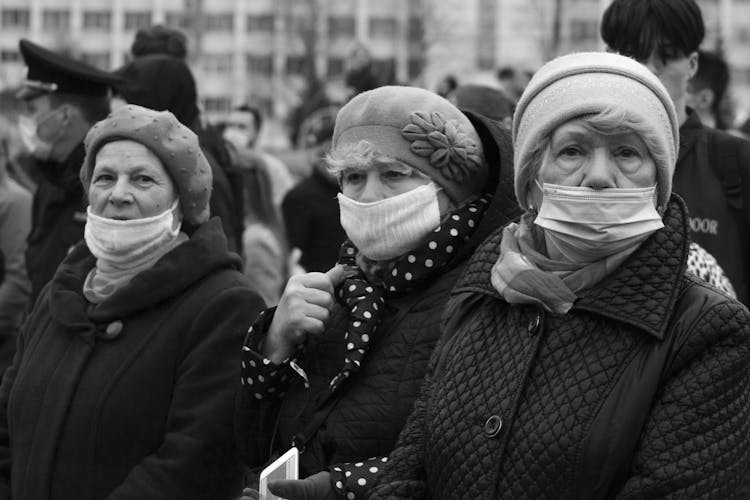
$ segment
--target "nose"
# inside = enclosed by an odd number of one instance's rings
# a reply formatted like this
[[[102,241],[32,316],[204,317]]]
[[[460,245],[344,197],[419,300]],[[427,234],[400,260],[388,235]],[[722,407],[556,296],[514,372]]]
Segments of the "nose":
[[[614,160],[609,152],[606,148],[600,147],[595,149],[589,162],[581,186],[596,189],[616,188],[615,175],[616,166]]]
[[[109,197],[109,202],[116,205],[127,204],[133,202],[133,196],[127,178],[119,177],[112,188]]]

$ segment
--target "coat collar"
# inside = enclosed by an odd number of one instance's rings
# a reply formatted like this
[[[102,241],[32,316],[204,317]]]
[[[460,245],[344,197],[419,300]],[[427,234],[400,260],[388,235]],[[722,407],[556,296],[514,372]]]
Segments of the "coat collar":
[[[680,283],[685,273],[689,248],[687,211],[684,202],[676,194],[672,196],[663,217],[665,227],[653,234],[613,273],[591,289],[583,292],[582,296],[575,302],[573,309],[587,311],[638,327],[661,340],[665,334],[681,288]],[[463,293],[477,293],[489,295],[503,300],[490,283],[490,271],[498,258],[502,233],[501,227],[493,233],[478,249],[453,291],[453,295]]]
[[[181,244],[163,257],[151,268],[136,275],[132,281],[101,303],[96,305],[91,304],[83,297],[83,284],[88,273],[96,263],[84,242],[80,242],[63,261],[50,284],[47,298],[52,317],[72,331],[90,337],[92,323],[102,324],[115,320],[121,320],[180,294],[196,282],[216,270],[223,268],[238,269],[241,262],[239,256],[229,253],[219,218],[213,218],[197,228],[188,241]]]
[[[692,108],[687,108],[687,118],[680,128],[680,139],[677,164],[677,169],[683,160],[693,148],[701,135],[704,127],[697,113]]]

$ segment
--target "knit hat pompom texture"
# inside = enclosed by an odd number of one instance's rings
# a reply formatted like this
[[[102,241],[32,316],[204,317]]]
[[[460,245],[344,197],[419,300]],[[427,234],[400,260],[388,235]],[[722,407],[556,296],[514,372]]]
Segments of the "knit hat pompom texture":
[[[659,156],[667,160],[656,163],[657,175],[658,205],[664,206],[670,195],[679,142],[679,124],[673,103],[665,87],[645,66],[629,58],[617,54],[601,52],[571,54],[559,57],[542,66],[532,78],[518,102],[513,121],[515,184],[516,196],[522,208],[528,208],[526,197],[535,172],[530,169],[519,171],[527,162],[529,156],[543,139],[565,122],[584,115],[595,114],[607,109],[620,109],[625,111],[630,118],[644,124],[658,144],[659,151],[650,151],[655,160]]]
[[[332,143],[332,150],[357,143],[362,140],[368,141],[378,153],[391,157],[416,169],[433,179],[436,184],[442,187],[451,200],[458,202],[466,200],[469,196],[481,193],[487,179],[487,167],[484,161],[480,138],[468,118],[450,102],[434,93],[420,88],[401,86],[384,86],[357,95],[344,106],[337,115]]]
[[[210,215],[209,201],[211,192],[212,176],[210,165],[201,150],[196,134],[177,120],[173,114],[167,111],[156,111],[136,105],[126,105],[113,112],[105,119],[95,124],[89,131],[84,142],[86,152],[80,175],[84,188],[87,192],[90,184],[97,153],[105,144],[118,140],[132,140],[145,146],[158,157],[176,185],[184,220],[190,224],[197,225],[207,221]]]

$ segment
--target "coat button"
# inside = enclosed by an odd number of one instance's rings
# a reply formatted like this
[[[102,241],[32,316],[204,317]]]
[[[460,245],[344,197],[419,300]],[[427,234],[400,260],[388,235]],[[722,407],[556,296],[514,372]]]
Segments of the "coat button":
[[[494,437],[498,435],[502,427],[502,420],[500,416],[496,415],[491,415],[486,421],[484,425],[484,429],[485,433],[488,437]]]
[[[117,337],[121,334],[123,328],[123,324],[121,320],[116,320],[107,325],[105,331],[101,334],[101,338],[107,340],[111,340]]]
[[[538,330],[541,321],[540,316],[540,314],[536,314],[529,322],[527,328],[527,330],[528,334],[532,336],[536,334]]]

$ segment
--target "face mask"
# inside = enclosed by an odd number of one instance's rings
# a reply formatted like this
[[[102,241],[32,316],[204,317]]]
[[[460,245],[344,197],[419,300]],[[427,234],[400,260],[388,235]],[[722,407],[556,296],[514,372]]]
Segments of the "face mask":
[[[23,115],[19,117],[19,132],[21,140],[28,151],[36,158],[41,161],[46,161],[49,159],[53,145],[50,143],[39,138],[37,134],[38,124],[31,118]]]
[[[113,266],[122,269],[135,267],[151,259],[157,253],[174,241],[179,235],[181,224],[181,220],[178,202],[175,202],[172,207],[155,216],[146,218],[127,220],[110,219],[93,214],[90,205],[87,211],[87,219],[85,227],[84,236],[87,245],[92,254],[98,259],[104,260]]]
[[[243,149],[248,147],[248,138],[246,134],[235,128],[229,127],[224,130],[222,135],[224,139],[238,149]]]
[[[437,188],[434,183],[429,183],[402,194],[371,203],[357,202],[339,192],[340,218],[343,228],[352,242],[365,257],[377,261],[387,260],[400,256],[413,249],[432,231],[440,225],[440,214],[437,196]]]
[[[543,201],[534,223],[543,228],[548,246],[557,251],[570,262],[584,264],[597,261],[629,248],[637,246],[651,234],[664,226],[654,204],[655,186],[647,188],[615,188],[598,190],[582,187],[571,187],[545,183],[542,188]]]

